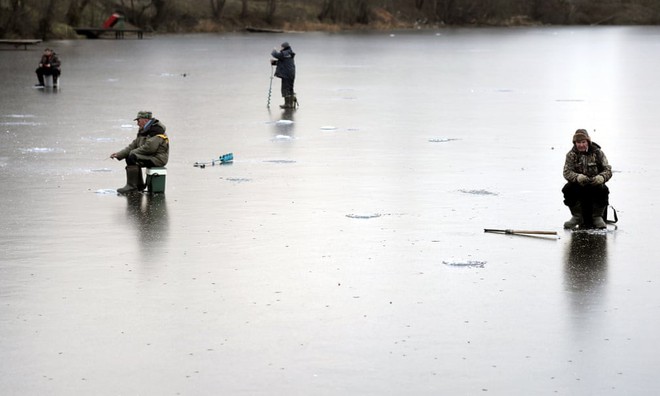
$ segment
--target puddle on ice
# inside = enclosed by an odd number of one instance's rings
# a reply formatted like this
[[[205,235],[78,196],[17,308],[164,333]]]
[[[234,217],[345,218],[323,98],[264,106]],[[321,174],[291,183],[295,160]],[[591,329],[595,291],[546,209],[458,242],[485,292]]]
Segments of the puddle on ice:
[[[612,234],[616,233],[617,228],[615,224],[612,229],[582,229],[584,230],[577,229],[569,231],[573,234],[592,235],[605,235]]]
[[[444,265],[456,267],[471,268],[484,268],[486,261],[470,260],[466,260],[468,261],[444,261],[442,262]]]
[[[67,152],[63,149],[59,148],[40,148],[36,147],[34,148],[20,149],[21,152],[26,153],[63,153]]]
[[[428,141],[432,143],[442,143],[458,140],[460,139],[454,138],[432,138],[428,140]]]
[[[95,173],[112,172],[113,170],[109,168],[98,168],[96,169],[90,169],[89,172]]]
[[[161,72],[160,77],[180,77],[178,76],[184,77],[188,76],[188,73],[162,73]]]
[[[481,189],[482,190],[470,190],[460,189],[459,192],[468,194],[477,195],[499,195],[496,193]]]
[[[7,126],[38,126],[43,124],[39,122],[31,122],[22,120],[24,121],[14,121],[0,122],[0,125]],[[2,116],[3,118],[18,119],[34,118],[36,116],[32,115],[11,114]]]
[[[273,163],[284,164],[296,163],[296,161],[294,160],[264,160],[263,162]]]
[[[346,217],[356,219],[369,219],[381,217],[382,215],[378,213],[373,213],[375,214],[367,214],[363,215],[353,214],[347,214]]]
[[[42,125],[42,123],[36,122],[18,121],[14,121],[16,122],[4,122],[0,123],[0,125],[7,126],[37,126]]]
[[[294,140],[296,139],[292,137],[287,135],[276,135],[275,137],[270,140],[275,141],[289,141]]]
[[[115,142],[117,139],[109,137],[93,137],[89,136],[87,137],[82,137],[81,139],[86,141],[101,142]]]
[[[95,191],[96,194],[105,195],[117,195],[117,191],[114,189],[100,189]]]
[[[224,178],[224,180],[225,180],[236,183],[251,182],[252,180],[253,179],[245,178]]]
[[[287,125],[295,123],[291,120],[282,119],[275,122],[276,125]]]
[[[337,130],[337,127],[333,126],[321,126],[320,129],[326,131],[332,131]]]

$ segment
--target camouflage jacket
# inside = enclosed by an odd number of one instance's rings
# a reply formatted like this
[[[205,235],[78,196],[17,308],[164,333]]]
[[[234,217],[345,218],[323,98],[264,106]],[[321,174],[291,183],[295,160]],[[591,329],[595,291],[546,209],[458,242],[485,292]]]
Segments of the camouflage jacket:
[[[117,159],[121,160],[127,157],[131,154],[135,154],[138,159],[151,160],[156,167],[164,166],[167,164],[169,155],[169,138],[165,133],[166,127],[159,120],[155,119],[150,123],[145,125],[145,129],[140,129],[135,139],[126,147],[116,154]]]
[[[577,182],[577,177],[580,173],[591,178],[598,175],[602,176],[606,183],[612,176],[612,169],[604,153],[598,144],[591,142],[588,151],[584,153],[579,152],[575,146],[567,153],[563,170],[563,177],[569,182]]]

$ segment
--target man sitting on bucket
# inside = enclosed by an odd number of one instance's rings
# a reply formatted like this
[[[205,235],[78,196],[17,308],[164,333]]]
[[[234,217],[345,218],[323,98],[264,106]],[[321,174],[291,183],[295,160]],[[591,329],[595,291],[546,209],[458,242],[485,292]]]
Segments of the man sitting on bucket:
[[[169,139],[165,133],[166,127],[158,120],[153,117],[151,111],[140,111],[135,119],[139,127],[137,137],[126,147],[120,151],[111,154],[109,158],[114,158],[119,160],[126,159],[126,171],[127,185],[116,190],[119,194],[126,194],[132,192],[140,192],[144,190],[145,186],[142,175],[142,167],[162,167],[166,165],[168,161],[169,151]]]
[[[563,176],[568,182],[563,188],[564,202],[570,209],[572,216],[564,225],[564,229],[572,229],[578,226],[582,228],[592,226],[598,229],[606,228],[603,216],[609,203],[609,189],[605,184],[612,176],[612,171],[606,156],[599,145],[591,141],[588,132],[584,129],[578,129],[573,136],[573,148],[567,153],[563,170]]]

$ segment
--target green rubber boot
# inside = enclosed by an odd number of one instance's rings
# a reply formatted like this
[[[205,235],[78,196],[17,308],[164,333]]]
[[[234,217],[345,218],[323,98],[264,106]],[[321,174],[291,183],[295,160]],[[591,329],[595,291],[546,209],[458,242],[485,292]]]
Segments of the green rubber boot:
[[[604,229],[606,228],[606,224],[604,221],[602,216],[605,210],[605,206],[598,206],[594,205],[593,207],[592,216],[592,220],[594,228],[599,229]]]
[[[116,190],[120,194],[127,194],[133,192],[140,192],[144,190],[144,183],[142,175],[142,170],[140,166],[136,165],[129,165],[125,167],[126,171],[127,184],[123,187]]]
[[[582,224],[583,220],[582,215],[581,205],[579,202],[569,207],[572,216],[569,220],[564,223],[564,229],[573,229],[578,226]],[[602,222],[602,217],[601,220]]]

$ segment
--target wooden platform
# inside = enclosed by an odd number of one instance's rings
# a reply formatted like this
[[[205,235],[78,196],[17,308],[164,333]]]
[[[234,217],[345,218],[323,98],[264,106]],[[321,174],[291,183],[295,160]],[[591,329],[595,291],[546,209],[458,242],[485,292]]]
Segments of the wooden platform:
[[[112,28],[102,28],[84,27],[75,28],[76,33],[84,36],[90,39],[98,39],[102,35],[108,33],[114,33],[116,39],[122,39],[125,37],[125,33],[135,33],[138,39],[142,39],[144,31],[143,29],[133,28],[116,29]]]
[[[40,39],[0,39],[0,44],[5,44],[12,45],[16,48],[23,46],[26,51],[28,45],[33,45],[41,43],[43,41]]]

